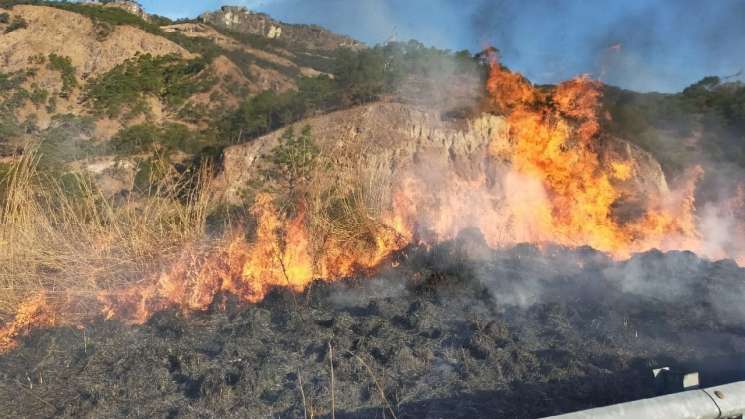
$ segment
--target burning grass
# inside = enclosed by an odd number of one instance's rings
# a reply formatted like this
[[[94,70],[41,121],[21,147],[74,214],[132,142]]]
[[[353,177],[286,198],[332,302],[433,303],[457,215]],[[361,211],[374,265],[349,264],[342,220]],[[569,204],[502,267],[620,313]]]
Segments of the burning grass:
[[[229,293],[246,302],[258,302],[274,287],[285,287],[299,293],[317,278],[332,280],[375,268],[385,257],[406,244],[393,229],[380,222],[383,192],[376,188],[376,175],[366,176],[367,184],[353,178],[338,179],[323,165],[310,165],[308,133],[300,143],[290,138],[273,153],[270,175],[252,197],[247,216],[218,237],[207,234],[207,218],[216,203],[209,191],[211,176],[209,168],[192,175],[166,174],[150,181],[152,186],[140,196],[119,202],[102,196],[85,176],[75,176],[73,185],[54,180],[37,170],[38,153],[29,153],[8,173],[0,230],[0,282],[3,291],[0,309],[0,350],[12,347],[32,328],[62,325],[82,326],[97,316],[141,324],[156,312],[174,307],[187,311],[205,311],[220,293]],[[256,229],[244,228],[253,223]]]
[[[156,183],[140,198],[118,203],[101,195],[85,176],[64,177],[65,182],[52,178],[37,170],[39,155],[32,151],[12,167],[7,177],[0,226],[0,320],[8,322],[15,317],[18,324],[10,324],[0,331],[0,347],[23,331],[23,323],[32,323],[36,326],[75,322],[88,313],[100,293],[138,282],[182,254],[184,247],[197,243],[205,237],[205,219],[211,204],[206,188],[209,181],[208,168],[196,175],[196,187],[188,188],[195,180],[176,175]]]

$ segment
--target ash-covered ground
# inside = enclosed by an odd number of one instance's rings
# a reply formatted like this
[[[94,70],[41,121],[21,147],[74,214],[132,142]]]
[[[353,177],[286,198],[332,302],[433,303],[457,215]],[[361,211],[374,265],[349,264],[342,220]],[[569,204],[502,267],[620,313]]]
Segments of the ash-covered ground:
[[[14,351],[0,356],[0,417],[269,418],[331,417],[332,409],[338,418],[474,418],[478,417],[531,418],[622,402],[656,395],[650,368],[664,366],[701,371],[702,386],[745,379],[745,271],[730,261],[707,262],[690,253],[644,253],[619,264],[592,250],[525,246],[496,251],[487,248],[478,234],[465,233],[457,240],[432,248],[409,248],[374,278],[329,284],[317,283],[301,296],[279,289],[258,305],[238,305],[227,295],[208,312],[185,315],[176,311],[158,313],[146,325],[134,327],[103,320],[84,329],[62,328],[35,331]]]

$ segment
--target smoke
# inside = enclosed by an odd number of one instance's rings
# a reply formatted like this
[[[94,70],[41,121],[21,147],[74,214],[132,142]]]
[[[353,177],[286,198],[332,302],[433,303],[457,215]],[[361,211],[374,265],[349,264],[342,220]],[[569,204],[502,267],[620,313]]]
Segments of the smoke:
[[[649,252],[632,258],[627,261],[610,265],[603,272],[604,278],[608,281],[610,286],[617,287],[623,292],[643,298],[679,305],[681,311],[705,308],[712,311],[720,323],[739,327],[745,319],[745,308],[741,303],[745,297],[745,271],[730,261],[711,262],[700,259],[691,252],[674,252],[663,254],[656,252]]]
[[[329,301],[336,306],[342,308],[366,307],[370,302],[382,299],[402,296],[407,294],[405,283],[399,277],[389,278],[382,277],[376,280],[364,280],[361,282],[352,282],[352,281],[341,283],[330,292]]]
[[[741,47],[745,41],[745,30],[740,23],[745,17],[745,3],[734,1],[724,1],[708,4],[688,0],[684,1],[665,0],[651,3],[639,1],[617,2],[598,2],[543,0],[529,3],[521,2],[481,2],[473,19],[474,36],[484,36],[502,51],[507,64],[519,70],[535,81],[553,83],[580,73],[587,73],[603,77],[605,82],[634,90],[670,92],[677,91],[707,75],[717,74],[724,75],[734,74],[745,66],[745,55]],[[608,54],[608,48],[617,46],[612,54]]]

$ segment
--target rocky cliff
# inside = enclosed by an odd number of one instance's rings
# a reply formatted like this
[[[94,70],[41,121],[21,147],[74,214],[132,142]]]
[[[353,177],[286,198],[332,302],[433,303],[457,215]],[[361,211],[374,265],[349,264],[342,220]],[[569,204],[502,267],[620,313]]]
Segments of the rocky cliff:
[[[362,48],[363,44],[349,37],[333,33],[319,26],[313,25],[300,25],[288,24],[277,21],[265,14],[253,12],[244,7],[228,6],[223,6],[219,11],[204,13],[198,19],[203,22],[232,31],[261,36],[270,39],[285,40],[294,45],[298,45],[313,50],[332,50],[339,47]]]
[[[131,0],[110,0],[106,1],[100,0],[87,0],[82,3],[88,4],[121,9],[127,12],[135,15],[143,19],[148,20],[150,19],[150,15],[146,13],[142,5],[135,1]]]

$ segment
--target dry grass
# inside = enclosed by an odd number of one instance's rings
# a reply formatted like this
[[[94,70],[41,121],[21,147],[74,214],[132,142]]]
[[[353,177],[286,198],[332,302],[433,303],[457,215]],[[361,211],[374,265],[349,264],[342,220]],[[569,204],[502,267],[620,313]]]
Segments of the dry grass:
[[[330,241],[337,244],[345,244],[351,249],[363,250],[376,245],[376,238],[385,226],[381,224],[381,216],[390,208],[390,181],[388,172],[377,163],[361,162],[350,159],[346,165],[336,166],[332,172],[324,169],[313,175],[314,180],[308,194],[308,207],[307,219],[311,235],[315,240],[316,253],[322,253],[325,245]]]
[[[177,256],[185,244],[197,242],[205,236],[205,219],[212,202],[208,193],[209,168],[193,176],[165,176],[165,180],[155,181],[151,190],[139,197],[116,202],[101,195],[86,176],[75,176],[75,185],[70,192],[69,177],[66,183],[49,177],[37,169],[39,154],[30,151],[22,160],[15,164],[4,179],[4,196],[0,196],[0,308],[0,323],[12,319],[20,303],[40,293],[52,299],[76,296],[94,295],[100,291],[143,280],[147,274]]]

